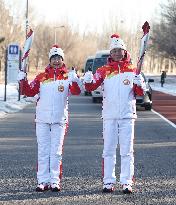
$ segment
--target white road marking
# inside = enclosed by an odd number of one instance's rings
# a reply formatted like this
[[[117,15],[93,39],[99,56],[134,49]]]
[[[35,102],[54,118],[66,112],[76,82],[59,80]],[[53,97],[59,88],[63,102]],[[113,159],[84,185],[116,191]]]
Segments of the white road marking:
[[[168,123],[175,128],[176,128],[176,125],[172,122],[166,118],[165,117],[154,110],[152,109],[151,111],[156,114],[163,119]]]

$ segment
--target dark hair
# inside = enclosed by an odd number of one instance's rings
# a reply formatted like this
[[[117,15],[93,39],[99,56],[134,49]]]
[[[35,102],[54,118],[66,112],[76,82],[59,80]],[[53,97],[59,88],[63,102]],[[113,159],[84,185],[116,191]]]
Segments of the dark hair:
[[[56,55],[52,55],[50,58],[50,62],[51,60],[51,59],[57,56],[59,56],[62,60],[63,61],[64,60],[63,57],[57,54],[54,54]]]

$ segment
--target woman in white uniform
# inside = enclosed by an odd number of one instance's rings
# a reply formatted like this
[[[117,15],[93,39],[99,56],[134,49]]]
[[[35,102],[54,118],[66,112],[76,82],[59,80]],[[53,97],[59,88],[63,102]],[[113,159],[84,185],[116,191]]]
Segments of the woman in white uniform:
[[[49,65],[46,67],[44,72],[37,75],[33,81],[29,84],[26,78],[26,74],[21,71],[18,76],[18,80],[20,81],[21,90],[21,94],[28,96],[35,96],[37,93],[39,96],[36,108],[36,131],[38,147],[38,167],[37,174],[38,184],[36,188],[36,192],[42,192],[46,190],[51,189],[51,191],[61,191],[60,183],[62,174],[62,155],[63,143],[68,123],[68,97],[69,93],[76,95],[79,95],[81,91],[79,84],[79,79],[74,71],[68,73],[68,71],[64,63],[64,51],[55,44],[50,50],[49,55]]]

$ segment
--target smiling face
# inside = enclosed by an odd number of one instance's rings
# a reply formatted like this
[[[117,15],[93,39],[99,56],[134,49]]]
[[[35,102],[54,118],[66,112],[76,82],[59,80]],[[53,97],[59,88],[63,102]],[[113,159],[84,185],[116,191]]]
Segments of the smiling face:
[[[55,68],[59,68],[62,67],[63,63],[63,58],[62,57],[58,55],[55,55],[50,58],[50,63],[51,67]]]
[[[120,48],[115,48],[111,50],[110,53],[111,57],[113,60],[114,61],[119,61],[123,59],[125,55],[125,50],[124,50]]]

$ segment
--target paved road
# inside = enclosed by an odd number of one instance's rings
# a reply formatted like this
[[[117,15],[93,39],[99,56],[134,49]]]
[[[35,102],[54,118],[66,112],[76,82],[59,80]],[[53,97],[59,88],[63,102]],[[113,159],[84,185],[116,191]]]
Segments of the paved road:
[[[115,192],[111,194],[102,194],[101,167],[101,157],[103,146],[102,135],[101,104],[93,104],[90,97],[81,96],[79,97],[71,97],[70,106],[70,125],[68,134],[65,140],[63,163],[63,170],[64,174],[62,182],[62,191],[59,193],[53,193],[49,191],[45,193],[35,193],[36,179],[36,148],[35,125],[33,121],[34,117],[34,105],[29,106],[21,112],[15,114],[11,114],[4,119],[0,119],[0,204],[6,205],[9,204],[48,204],[82,204],[87,205],[94,204],[107,204],[130,205],[134,204],[141,205],[148,204],[156,205],[160,204],[165,205],[174,205],[176,201],[176,143],[176,130],[152,112],[148,111],[138,111],[139,118],[136,123],[135,154],[135,176],[136,180],[134,188],[135,192],[131,195],[123,195],[119,184],[117,183]],[[120,159],[118,154],[117,161],[116,172],[118,180],[120,170]],[[119,153],[119,147],[116,152]]]

